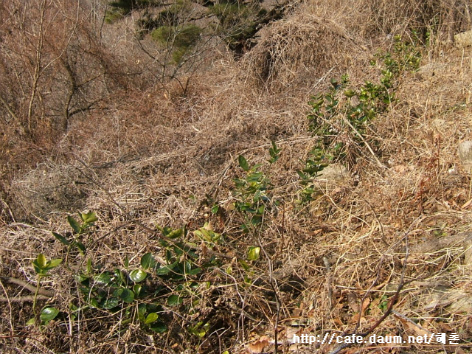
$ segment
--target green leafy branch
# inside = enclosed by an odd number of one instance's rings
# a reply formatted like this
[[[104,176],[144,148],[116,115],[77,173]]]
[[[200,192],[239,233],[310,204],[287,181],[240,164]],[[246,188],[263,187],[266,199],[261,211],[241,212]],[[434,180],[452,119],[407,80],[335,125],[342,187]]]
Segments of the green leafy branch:
[[[42,278],[50,275],[49,271],[57,267],[62,263],[62,259],[56,259],[48,260],[41,252],[37,257],[32,263],[34,270],[37,275],[37,283],[35,292],[33,300],[33,305],[32,310],[34,317],[36,312],[36,308],[38,296],[41,286],[41,282]],[[46,307],[41,310],[40,316],[40,320],[42,324],[46,324],[50,321],[54,319],[59,313],[58,309],[54,307]],[[31,318],[28,322],[28,324],[36,324],[37,322],[36,317]]]
[[[86,251],[86,247],[77,237],[86,233],[87,233],[94,224],[98,219],[95,213],[91,211],[85,213],[78,213],[80,222],[76,220],[76,219],[69,215],[67,218],[69,224],[73,230],[73,234],[71,238],[68,238],[56,232],[52,232],[53,236],[63,244],[69,247],[69,249],[73,247],[77,248],[80,254],[84,255]]]
[[[400,37],[396,37],[392,52],[376,55],[382,63],[381,75],[377,83],[367,81],[359,88],[349,86],[349,79],[347,75],[343,75],[339,80],[331,79],[331,86],[327,92],[318,94],[312,97],[309,103],[311,110],[307,117],[310,132],[316,137],[316,141],[304,163],[304,167],[297,172],[304,187],[301,192],[301,203],[312,200],[316,189],[313,181],[330,163],[345,161],[353,158],[352,147],[366,146],[379,166],[383,166],[365,136],[372,120],[388,111],[389,107],[396,101],[395,92],[399,77],[406,71],[416,70],[419,66],[421,59],[421,53],[413,44],[402,42]],[[375,66],[378,62],[374,60],[370,63]]]
[[[261,225],[266,211],[271,205],[271,199],[268,193],[270,182],[264,173],[260,170],[261,164],[251,166],[243,155],[238,156],[239,165],[245,173],[244,177],[234,179],[235,187],[232,193],[236,199],[235,206],[236,210],[243,214],[244,218],[244,222],[241,226],[244,232],[248,232]],[[275,161],[278,156],[276,150],[273,151],[274,156],[270,159]]]

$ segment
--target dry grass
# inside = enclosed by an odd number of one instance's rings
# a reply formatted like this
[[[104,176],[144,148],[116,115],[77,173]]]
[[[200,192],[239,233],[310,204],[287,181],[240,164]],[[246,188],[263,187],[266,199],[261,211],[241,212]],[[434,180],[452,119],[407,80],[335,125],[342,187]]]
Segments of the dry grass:
[[[124,324],[125,311],[84,310],[75,322],[64,316],[42,328],[25,326],[32,313],[31,301],[17,302],[12,298],[31,294],[17,285],[1,281],[0,349],[4,352],[95,352],[204,353],[243,352],[265,335],[274,340],[277,325],[278,340],[290,339],[295,329],[308,334],[364,332],[376,323],[401,284],[400,295],[392,313],[374,330],[377,335],[420,335],[424,329],[433,333],[459,333],[461,345],[357,346],[344,349],[343,353],[469,352],[471,334],[470,269],[470,174],[463,170],[456,153],[459,141],[470,139],[470,97],[472,90],[472,49],[458,49],[440,39],[469,26],[467,2],[356,2],[328,2],[322,0],[297,3],[286,18],[263,29],[257,46],[238,61],[225,52],[204,73],[188,76],[187,90],[174,82],[160,86],[131,86],[126,93],[116,95],[106,110],[92,112],[64,136],[49,159],[28,173],[16,174],[2,197],[0,240],[0,274],[36,284],[31,262],[39,253],[66,259],[72,267],[60,266],[42,285],[57,294],[48,302],[68,314],[69,304],[84,305],[74,277],[85,266],[86,258],[68,252],[49,232],[68,233],[66,215],[84,207],[98,212],[97,229],[82,241],[88,246],[87,256],[105,269],[122,268],[127,255],[133,268],[147,251],[163,257],[155,225],[187,228],[192,232],[210,221],[215,231],[224,235],[225,243],[212,250],[223,255],[220,266],[198,280],[211,282],[211,288],[201,290],[198,314],[167,310],[168,334],[160,335],[141,329],[136,319]],[[386,169],[380,168],[367,150],[358,150],[348,178],[321,184],[318,198],[302,208],[297,202],[301,188],[297,174],[315,140],[307,131],[308,97],[328,87],[330,78],[348,72],[354,85],[377,78],[378,72],[366,64],[379,49],[386,50],[392,43],[385,36],[405,32],[408,28],[429,29],[436,17],[441,30],[430,47],[425,48],[420,72],[404,74],[398,84],[397,101],[386,114],[376,118],[367,136]],[[259,163],[272,184],[272,198],[280,202],[276,212],[268,213],[263,231],[248,235],[240,231],[241,214],[234,210],[234,178],[243,176],[236,157],[242,153],[252,163]],[[245,259],[247,246],[261,246],[261,260],[255,263],[250,285],[244,283],[245,270],[236,259]],[[188,324],[196,318],[211,324],[211,329],[202,340],[188,333]],[[335,346],[325,344],[317,347],[299,346],[290,352],[332,353]],[[274,166],[267,163],[270,140],[275,140],[283,152]],[[220,214],[210,212],[211,202],[219,202]],[[273,344],[264,349],[273,353]]]

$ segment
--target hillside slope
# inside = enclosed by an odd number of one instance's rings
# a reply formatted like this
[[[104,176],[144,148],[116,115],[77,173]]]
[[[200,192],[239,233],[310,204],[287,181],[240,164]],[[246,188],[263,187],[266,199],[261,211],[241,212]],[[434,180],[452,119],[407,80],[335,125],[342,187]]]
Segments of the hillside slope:
[[[470,285],[471,172],[457,152],[461,143],[471,139],[472,47],[452,41],[454,34],[470,29],[470,1],[400,2],[395,6],[383,1],[317,1],[290,2],[281,18],[263,25],[249,48],[236,53],[216,35],[191,49],[199,61],[167,77],[179,64],[169,62],[163,72],[157,54],[165,52],[148,34],[135,38],[136,21],[143,13],[142,8],[100,28],[97,37],[89,32],[86,15],[72,37],[43,44],[52,67],[44,66],[44,81],[39,75],[37,97],[31,100],[41,119],[28,115],[29,80],[22,87],[0,80],[3,90],[2,181],[0,239],[0,303],[0,347],[3,352],[59,352],[242,353],[279,352],[358,353],[370,352],[465,353],[470,351],[472,301]],[[354,334],[386,338],[446,334],[458,334],[458,343],[352,344],[339,347],[339,343],[291,344],[294,335],[347,335]],[[2,28],[2,46],[13,59],[16,45],[36,43]],[[15,20],[14,3],[0,6],[4,17]],[[32,61],[12,62],[2,57],[3,68],[26,65]],[[38,3],[37,14],[62,14]],[[58,24],[47,20],[45,27],[57,36]],[[82,89],[66,91],[71,82]],[[65,106],[69,113],[56,113]]]

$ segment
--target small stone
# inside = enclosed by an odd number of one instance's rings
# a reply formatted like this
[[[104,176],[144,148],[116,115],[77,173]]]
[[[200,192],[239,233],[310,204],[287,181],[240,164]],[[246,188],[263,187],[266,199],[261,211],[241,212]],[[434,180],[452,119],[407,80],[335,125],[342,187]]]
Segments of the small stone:
[[[334,163],[329,165],[323,169],[315,180],[315,185],[324,189],[332,190],[333,189],[340,186],[344,186],[349,184],[351,180],[350,173],[346,167],[338,163]]]
[[[468,173],[472,172],[472,141],[465,141],[461,143],[460,142],[458,149],[458,154],[461,162],[464,168]]]
[[[464,32],[455,35],[454,37],[454,41],[457,47],[464,48],[472,45],[472,30]]]

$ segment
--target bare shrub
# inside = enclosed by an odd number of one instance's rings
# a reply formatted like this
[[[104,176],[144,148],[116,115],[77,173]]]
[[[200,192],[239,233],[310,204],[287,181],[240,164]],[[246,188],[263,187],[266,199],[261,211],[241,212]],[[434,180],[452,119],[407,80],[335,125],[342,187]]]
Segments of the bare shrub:
[[[430,0],[426,1],[418,0],[406,2],[402,1],[394,1],[377,0],[373,1],[363,1],[358,3],[359,8],[362,9],[363,15],[359,26],[364,29],[367,34],[376,34],[380,33],[393,35],[406,33],[412,31],[416,31],[425,41],[428,31],[432,35],[438,34],[444,39],[451,39],[454,33],[470,28],[471,24],[471,12],[469,0],[440,0],[442,1]]]
[[[352,35],[349,29],[341,22],[334,21],[336,16],[324,18],[310,12],[304,13],[303,7],[300,12],[284,21],[277,22],[262,31],[260,40],[253,50],[244,57],[243,64],[247,71],[247,79],[263,84],[288,88],[301,85],[305,87],[310,84],[309,79],[316,80],[329,71],[331,75],[335,75],[361,63],[367,49],[363,44],[363,39]]]
[[[335,70],[331,75],[338,75],[348,70],[362,69],[367,66],[371,44],[391,46],[394,35],[404,35],[414,41],[425,43],[447,38],[451,40],[454,33],[471,27],[470,7],[467,1],[414,1],[406,3],[402,1],[392,2],[380,0],[363,2],[355,1],[336,1],[328,3],[318,0],[303,4],[284,20],[276,22],[260,31],[260,37],[254,49],[245,56],[243,65],[249,81],[256,80],[256,84],[268,84],[276,82],[281,87],[296,87],[308,77],[318,78],[329,70]]]
[[[2,36],[0,62],[1,77],[0,84],[2,91],[0,108],[4,118],[2,125],[15,127],[16,135],[46,148],[68,130],[73,118],[97,108],[117,89],[127,87],[123,68],[102,49],[98,39],[92,31],[92,23],[89,18],[90,9],[85,5],[74,2],[59,3],[46,0],[27,2],[12,1],[2,5],[5,16],[2,26]]]

